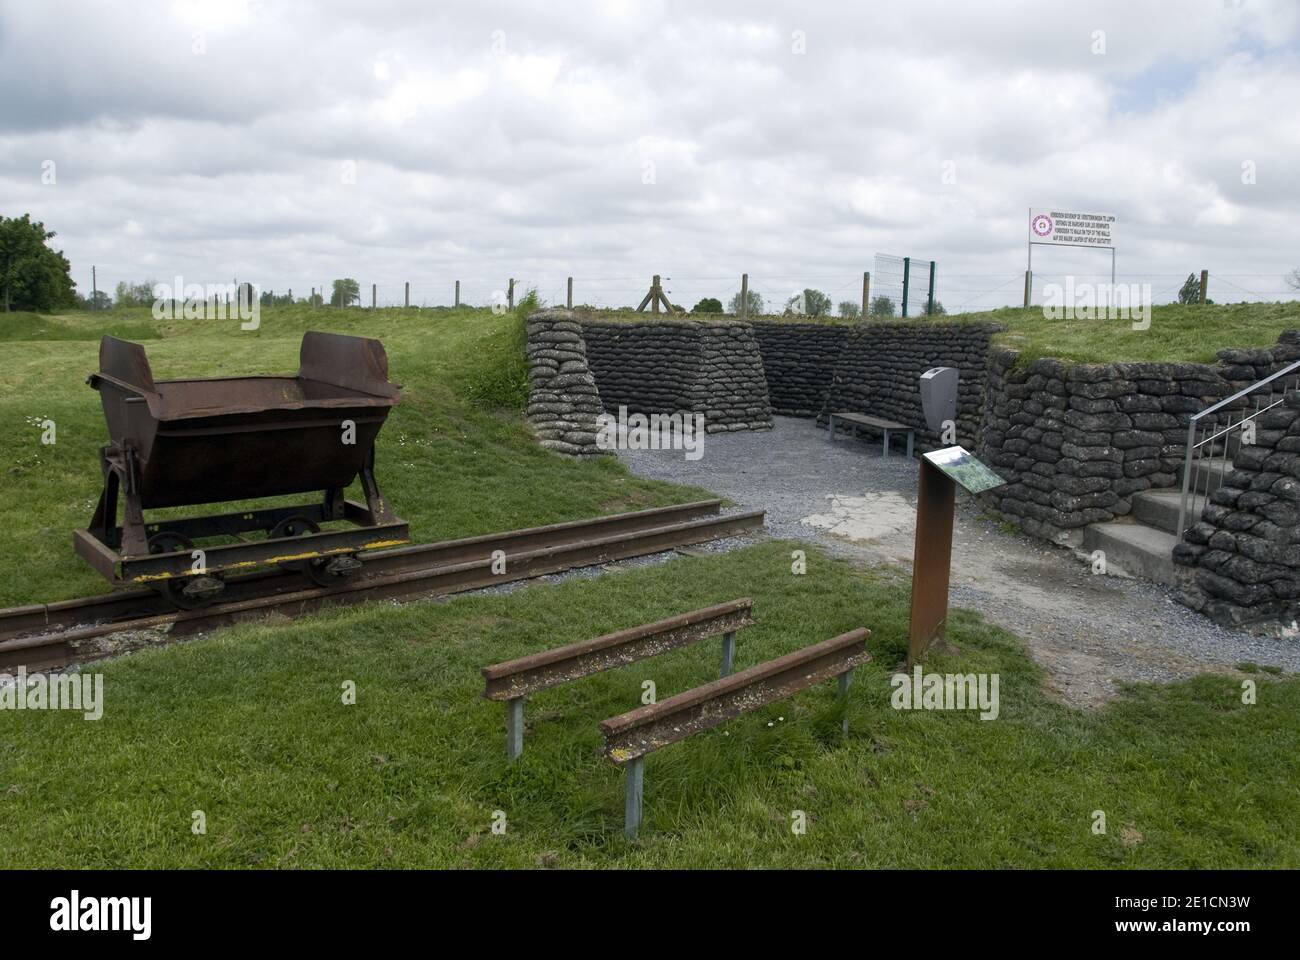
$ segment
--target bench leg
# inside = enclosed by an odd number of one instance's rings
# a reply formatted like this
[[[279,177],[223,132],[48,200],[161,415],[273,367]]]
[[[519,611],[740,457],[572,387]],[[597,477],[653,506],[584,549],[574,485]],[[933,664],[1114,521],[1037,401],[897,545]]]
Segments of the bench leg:
[[[734,660],[735,648],[735,636],[734,632],[728,632],[723,636],[721,652],[721,658],[720,677],[724,677],[728,676],[732,673]]]
[[[890,433],[889,429],[883,429],[883,447],[882,458],[889,458],[890,437]]]
[[[644,770],[644,756],[639,756],[629,761],[626,765],[625,798],[625,836],[630,840],[636,840],[642,817]]]
[[[909,460],[913,457],[914,432],[910,431],[907,434],[907,442],[906,455]]]
[[[513,761],[522,754],[524,729],[524,718],[523,714],[524,698],[518,697],[506,701],[507,729],[507,754],[509,759]]]

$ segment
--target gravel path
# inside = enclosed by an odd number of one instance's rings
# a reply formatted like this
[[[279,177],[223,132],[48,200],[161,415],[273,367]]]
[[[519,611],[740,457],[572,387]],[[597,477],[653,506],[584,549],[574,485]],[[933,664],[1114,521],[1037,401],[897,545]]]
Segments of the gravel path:
[[[1229,669],[1246,661],[1300,671],[1300,639],[1225,630],[1174,601],[1170,589],[1143,581],[1094,574],[1069,551],[1031,538],[981,514],[977,504],[959,491],[951,596],[953,605],[972,609],[1025,639],[1036,659],[1049,671],[1049,688],[1066,703],[1095,707],[1116,695],[1120,682],[1173,680],[1209,669]],[[620,457],[638,475],[700,486],[732,500],[741,508],[765,508],[768,535],[816,542],[834,554],[870,563],[895,562],[910,567],[913,546],[916,463],[898,454],[882,459],[879,445],[843,439],[832,445],[811,420],[777,417],[774,430],[707,435],[700,460],[687,461],[681,451],[620,451]]]

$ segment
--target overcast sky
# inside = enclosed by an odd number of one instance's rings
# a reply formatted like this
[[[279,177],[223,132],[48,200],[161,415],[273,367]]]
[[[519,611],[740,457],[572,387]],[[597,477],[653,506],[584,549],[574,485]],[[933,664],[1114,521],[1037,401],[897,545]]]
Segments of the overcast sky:
[[[539,3],[258,0],[80,3],[59,0],[0,0],[0,214],[31,213],[56,232],[83,293],[96,264],[101,289],[124,279],[248,280],[297,295],[341,275],[380,285],[380,300],[398,300],[408,279],[416,302],[449,302],[455,278],[465,280],[465,298],[483,302],[512,275],[562,302],[565,275],[576,276],[578,302],[633,302],[658,271],[678,303],[734,293],[742,270],[772,300],[805,283],[853,300],[877,251],[938,259],[941,297],[951,308],[1013,298],[1026,255],[1027,207],[1038,205],[1115,213],[1120,274],[1181,275],[1204,266],[1225,279],[1215,299],[1247,298],[1225,285],[1280,292],[1280,275],[1300,264],[1300,4],[1293,0],[882,3],[654,2]],[[1036,249],[1036,271],[1108,272],[1105,252]]]

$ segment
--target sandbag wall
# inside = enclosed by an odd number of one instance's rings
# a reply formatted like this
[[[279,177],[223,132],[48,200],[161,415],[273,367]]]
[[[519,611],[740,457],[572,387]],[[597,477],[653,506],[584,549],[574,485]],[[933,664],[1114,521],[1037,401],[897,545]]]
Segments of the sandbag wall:
[[[606,411],[616,414],[621,405],[630,413],[703,413],[707,432],[771,429],[772,413],[761,354],[750,324],[730,321],[665,321],[606,322],[586,321],[582,325],[587,357]]]
[[[956,367],[960,376],[955,442],[973,450],[979,433],[984,407],[984,386],[991,337],[999,328],[994,325],[949,323],[865,323],[848,328],[827,398],[819,412],[819,422],[825,423],[829,412],[850,411],[891,419],[917,428],[917,448],[923,451],[951,445],[942,441],[940,435],[927,429],[921,403],[919,381],[921,374],[934,366]]]
[[[1194,580],[1178,599],[1222,624],[1235,625],[1266,619],[1294,620],[1300,617],[1300,394],[1285,395],[1282,403],[1257,417],[1253,444],[1240,446],[1220,488],[1212,493],[1197,522],[1188,529],[1174,551],[1175,562],[1192,569]],[[1300,331],[1287,331],[1272,352],[1276,360],[1300,358]]]
[[[1179,485],[1190,416],[1218,400],[1261,379],[1300,354],[1300,347],[1282,340],[1273,349],[1223,349],[1216,364],[1147,362],[1080,365],[1046,357],[1021,365],[1016,352],[1000,348],[991,350],[985,396],[985,414],[979,455],[1010,482],[986,495],[991,505],[1028,532],[1061,542],[1079,543],[1082,527],[1130,514],[1132,495],[1147,489]]]
[[[755,338],[759,344],[773,413],[796,417],[815,417],[821,412],[829,394],[836,365],[842,353],[850,328],[842,324],[788,323],[766,321],[752,323]]]
[[[604,452],[595,445],[598,432],[596,419],[602,412],[601,398],[588,364],[581,325],[570,311],[556,309],[535,312],[527,321],[527,356],[529,368],[530,394],[525,413],[541,446],[554,452],[576,456],[598,455]]]

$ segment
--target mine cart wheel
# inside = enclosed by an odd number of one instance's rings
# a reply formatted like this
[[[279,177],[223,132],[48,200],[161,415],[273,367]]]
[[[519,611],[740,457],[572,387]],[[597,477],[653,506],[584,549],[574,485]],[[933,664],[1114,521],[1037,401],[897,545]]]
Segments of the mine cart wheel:
[[[292,561],[279,564],[282,569],[304,573],[314,584],[324,587],[338,586],[345,578],[327,568],[336,558],[324,557],[304,560]],[[309,518],[300,515],[290,517],[280,521],[269,533],[270,538],[282,538],[306,535],[320,532],[320,525]]]
[[[156,583],[156,589],[170,603],[178,609],[189,610],[200,608],[212,603],[221,592],[224,586],[218,578],[204,574],[165,579]],[[154,554],[193,550],[193,541],[183,535],[173,532],[164,531],[153,535],[148,541],[149,553]]]

